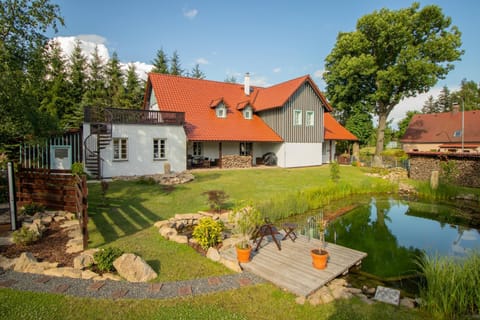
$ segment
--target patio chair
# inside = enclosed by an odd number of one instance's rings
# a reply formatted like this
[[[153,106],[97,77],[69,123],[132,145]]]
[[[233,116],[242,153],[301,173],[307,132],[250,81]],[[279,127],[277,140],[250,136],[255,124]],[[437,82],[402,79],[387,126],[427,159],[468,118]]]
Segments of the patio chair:
[[[275,243],[279,251],[281,248],[279,242],[276,238],[277,233],[278,234],[282,235],[281,234],[274,225],[270,222],[269,218],[264,218],[265,223],[259,227],[257,229],[254,233],[253,237],[254,241],[254,245],[256,242],[256,246],[254,250],[254,251],[258,251],[259,248],[263,240],[266,236],[271,236],[272,239]]]

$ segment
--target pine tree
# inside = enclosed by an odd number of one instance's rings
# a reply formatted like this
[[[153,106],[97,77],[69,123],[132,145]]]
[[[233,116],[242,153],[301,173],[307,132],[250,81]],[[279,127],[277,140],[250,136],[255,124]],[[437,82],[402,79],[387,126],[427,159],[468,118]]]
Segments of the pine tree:
[[[438,112],[446,112],[451,111],[452,107],[452,101],[450,91],[447,86],[444,86],[441,91],[437,98],[437,103],[438,107],[437,108]]]
[[[424,104],[422,108],[422,113],[427,114],[432,113],[436,113],[440,112],[438,102],[434,100],[434,99],[432,95],[430,95],[427,100]]]
[[[151,72],[159,73],[164,74],[169,74],[168,61],[168,60],[167,56],[163,50],[164,49],[158,49],[156,57],[152,63],[153,65]]]
[[[175,50],[170,61],[170,74],[175,75],[181,76],[183,73],[184,72],[181,67],[180,58],[177,51]]]
[[[70,127],[80,127],[83,120],[83,108],[82,101],[86,91],[87,71],[87,58],[83,55],[79,40],[76,40],[74,48],[69,60],[69,92],[71,103],[70,108],[64,118],[64,122],[68,123]]]
[[[142,105],[144,93],[143,94],[145,83],[137,77],[136,69],[134,64],[129,64],[128,66],[126,78],[125,95],[124,107],[131,109],[141,109]]]
[[[237,83],[237,80],[235,76],[231,75],[232,76],[227,76],[224,81],[224,82],[229,83]]]
[[[105,78],[104,64],[102,59],[99,54],[98,47],[95,47],[88,65],[88,69],[87,90],[84,96],[83,103],[84,106],[95,107],[102,109],[106,107],[106,102],[107,98]]]
[[[123,101],[125,92],[124,85],[124,78],[123,73],[120,66],[120,62],[118,56],[115,51],[107,64],[105,71],[107,84],[106,88],[107,94],[105,103],[107,107],[116,108],[120,108],[124,105]]]
[[[45,61],[47,66],[47,70],[45,82],[46,84],[45,93],[40,105],[40,110],[47,113],[51,117],[60,123],[62,128],[68,128],[69,124],[64,121],[65,116],[69,111],[71,102],[68,94],[66,63],[59,42],[51,41],[45,52]]]
[[[206,78],[205,73],[200,70],[199,65],[198,63],[197,63],[192,70],[190,76],[191,78],[204,79]]]

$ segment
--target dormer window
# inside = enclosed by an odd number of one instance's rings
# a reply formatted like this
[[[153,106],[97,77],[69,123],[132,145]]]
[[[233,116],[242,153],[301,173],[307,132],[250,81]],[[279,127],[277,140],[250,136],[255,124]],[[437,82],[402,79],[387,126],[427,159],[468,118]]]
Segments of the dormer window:
[[[245,108],[244,107],[243,114],[244,118],[248,120],[251,120],[253,116],[253,112],[251,107],[249,106]]]
[[[227,116],[227,112],[226,108],[224,104],[219,104],[216,108],[216,116],[219,118],[226,118]]]

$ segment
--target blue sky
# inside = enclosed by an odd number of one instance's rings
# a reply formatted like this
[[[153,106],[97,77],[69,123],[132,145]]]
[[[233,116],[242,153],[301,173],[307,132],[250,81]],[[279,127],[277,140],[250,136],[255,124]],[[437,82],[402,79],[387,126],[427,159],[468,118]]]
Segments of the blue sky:
[[[140,62],[148,64],[154,59],[158,49],[162,48],[170,56],[175,49],[179,53],[183,69],[191,70],[197,62],[208,79],[222,81],[229,76],[234,76],[242,82],[244,72],[250,72],[253,84],[267,86],[307,74],[311,75],[322,91],[325,85],[321,78],[325,59],[332,49],[339,32],[354,31],[357,20],[364,15],[382,8],[397,9],[410,6],[412,2],[395,0],[280,1],[213,1],[95,0],[51,0],[59,5],[66,24],[55,36],[68,37],[83,35],[83,39],[105,45],[111,55],[115,50],[122,62]],[[452,88],[458,87],[462,79],[480,81],[480,42],[477,34],[480,29],[480,1],[470,0],[443,1],[442,0],[420,1],[420,5],[438,4],[460,29],[465,53],[445,79],[440,81],[431,93],[436,94],[444,84]],[[426,97],[422,96],[405,102],[391,116],[398,119],[407,109],[420,109]]]

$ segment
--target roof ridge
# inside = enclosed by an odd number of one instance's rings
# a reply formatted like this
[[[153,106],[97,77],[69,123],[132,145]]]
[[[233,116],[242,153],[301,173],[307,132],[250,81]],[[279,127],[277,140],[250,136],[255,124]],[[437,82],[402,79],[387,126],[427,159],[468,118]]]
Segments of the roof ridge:
[[[148,76],[152,75],[157,76],[162,76],[175,78],[187,80],[207,82],[215,83],[220,84],[236,86],[242,87],[245,85],[242,83],[237,83],[227,82],[223,81],[206,79],[194,78],[178,75],[165,74],[152,72],[148,72]],[[251,88],[255,88],[260,89],[258,88],[264,89],[264,87],[256,86],[250,86]]]

